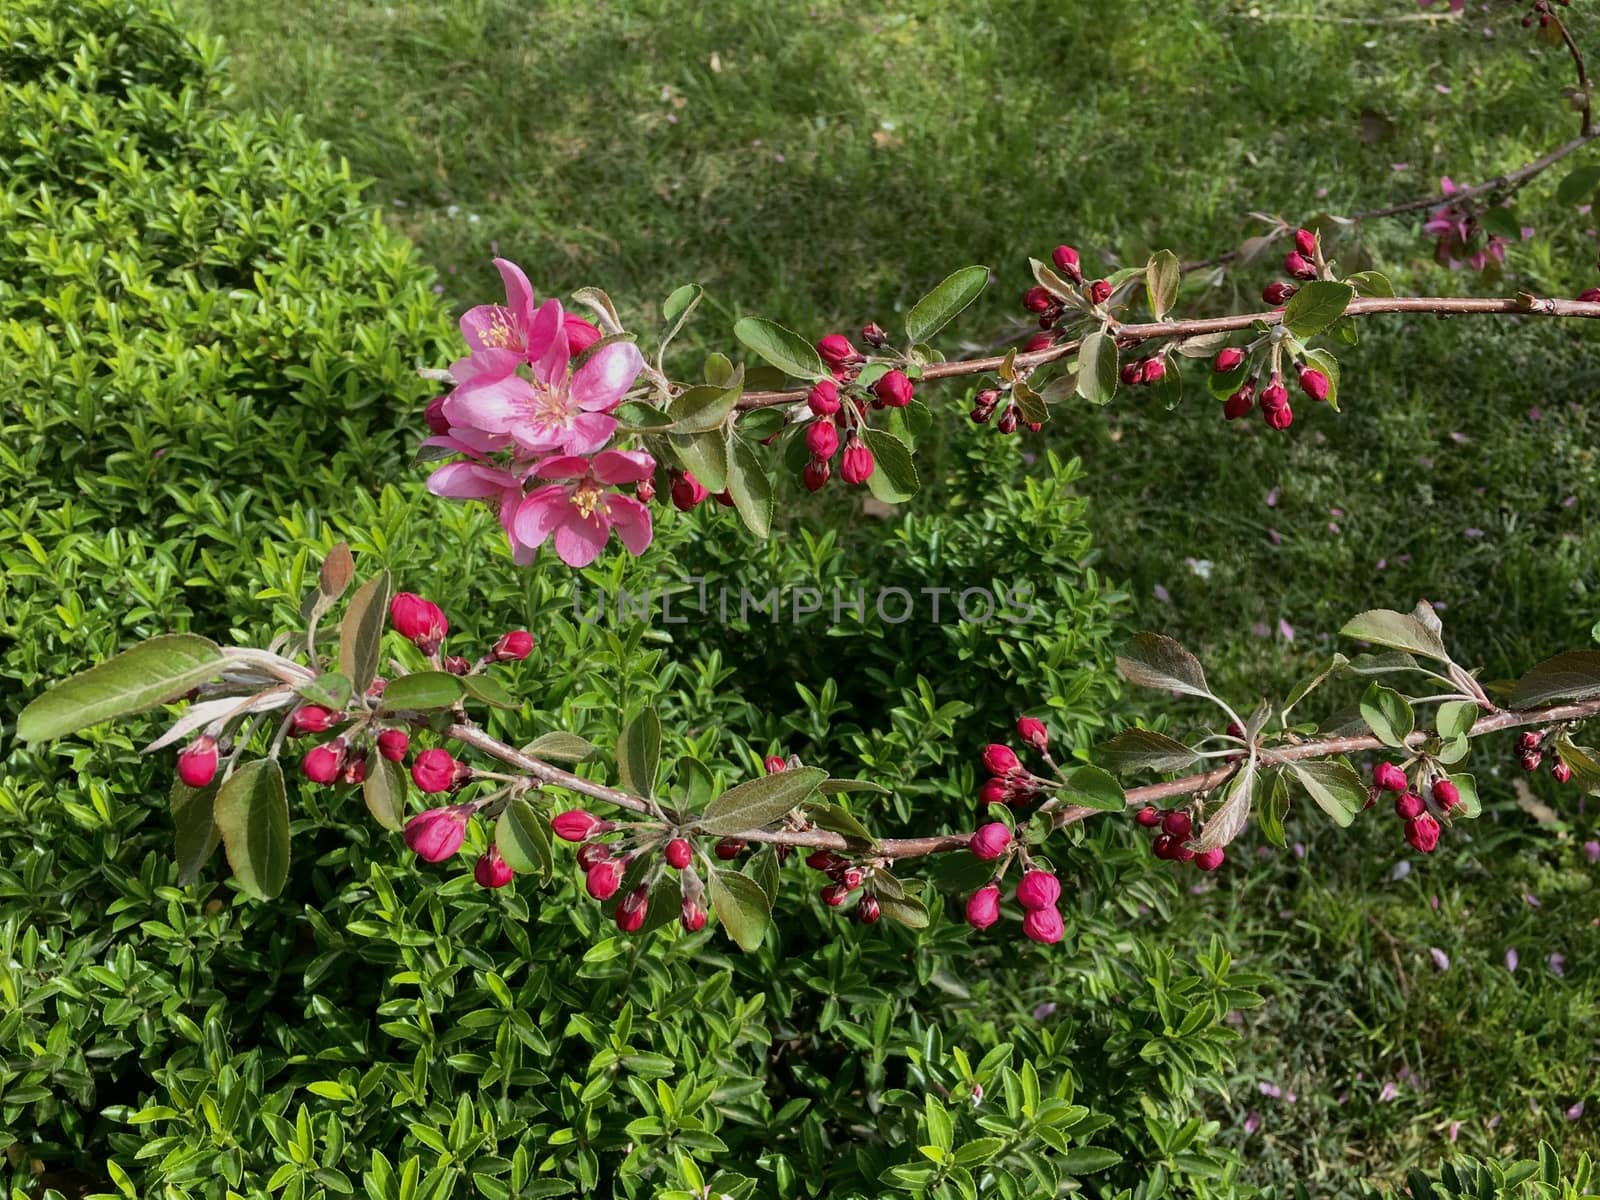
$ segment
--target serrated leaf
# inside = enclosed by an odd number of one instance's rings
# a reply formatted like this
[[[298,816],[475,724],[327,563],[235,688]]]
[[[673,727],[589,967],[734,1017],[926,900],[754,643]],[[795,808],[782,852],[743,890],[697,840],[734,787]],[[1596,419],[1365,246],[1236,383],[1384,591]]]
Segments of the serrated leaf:
[[[1346,282],[1355,286],[1358,295],[1366,297],[1385,298],[1393,298],[1397,293],[1388,277],[1376,271],[1369,270],[1355,273],[1346,278]]]
[[[661,728],[658,716],[653,708],[645,708],[623,727],[619,737],[616,753],[621,788],[633,794],[645,797],[653,796],[658,773],[661,747]]]
[[[1513,688],[1509,703],[1514,708],[1537,707],[1557,700],[1580,701],[1600,696],[1600,650],[1573,650],[1558,654],[1538,664],[1521,677]]]
[[[462,678],[443,671],[422,671],[398,677],[389,682],[383,694],[382,703],[384,711],[425,711],[450,707],[465,695],[466,687]]]
[[[548,833],[534,808],[525,797],[518,796],[508,804],[497,819],[495,829],[495,844],[501,855],[514,871],[521,873],[539,872],[546,882],[554,875],[554,859]]]
[[[752,952],[760,948],[771,919],[765,891],[756,882],[735,871],[717,869],[712,871],[708,884],[708,893],[712,909],[731,938],[746,952]]]
[[[1173,691],[1213,699],[1200,662],[1174,639],[1150,632],[1141,632],[1115,657],[1118,668],[1129,681],[1140,686]]]
[[[1181,276],[1181,267],[1177,257],[1171,250],[1161,250],[1152,255],[1147,264],[1145,273],[1147,297],[1156,321],[1162,321],[1176,304]]]
[[[1386,745],[1398,749],[1404,749],[1408,738],[1414,730],[1414,713],[1409,703],[1397,692],[1374,682],[1368,686],[1360,702],[1361,715],[1375,736]]]
[[[393,832],[401,831],[404,825],[409,774],[401,764],[378,755],[368,755],[367,772],[362,784],[363,798],[366,808],[380,826]]]
[[[179,869],[178,886],[187,886],[195,881],[220,842],[221,834],[214,820],[213,810],[217,786],[213,784],[201,789],[190,788],[179,779],[175,779],[169,794],[169,810],[175,829],[175,858]]]
[[[308,682],[298,685],[295,690],[299,696],[308,702],[336,711],[343,710],[349,702],[353,691],[351,681],[339,672],[323,674]]]
[[[1366,803],[1367,789],[1360,776],[1346,763],[1336,760],[1290,762],[1288,768],[1318,806],[1342,827],[1347,827]]]
[[[874,456],[875,468],[867,480],[868,489],[874,497],[885,503],[899,503],[910,499],[916,494],[920,485],[912,454],[905,444],[891,434],[871,428],[863,428],[864,440]]]
[[[1161,772],[1184,770],[1200,760],[1197,752],[1165,734],[1149,730],[1132,728],[1123,730],[1107,742],[1095,748],[1093,758],[1108,770],[1119,771],[1150,770]]]
[[[906,329],[909,340],[914,343],[927,342],[980,295],[987,285],[990,270],[985,266],[977,265],[962,268],[950,274],[917,302],[906,316]]]
[[[191,634],[173,634],[154,637],[54,686],[28,704],[17,717],[16,735],[20,741],[34,742],[58,738],[113,718],[137,713],[177,699],[194,687],[219,675],[226,660],[217,646],[207,639]]]
[[[339,652],[340,672],[349,680],[357,694],[365,694],[376,675],[379,663],[382,637],[388,614],[391,586],[390,573],[383,571],[360,587],[352,597],[341,623]]]
[[[1049,419],[1048,409],[1041,395],[1033,390],[1026,381],[1018,380],[1013,386],[1011,394],[1016,404],[1022,419],[1025,423],[1042,424],[1047,423]]]
[[[817,351],[811,343],[797,334],[773,322],[763,319],[746,317],[735,323],[734,336],[748,349],[790,376],[810,382],[829,376]]]
[[[1118,384],[1118,352],[1114,338],[1100,332],[1092,332],[1084,338],[1080,346],[1077,363],[1077,391],[1080,396],[1094,404],[1104,405],[1114,398]]]
[[[1298,338],[1306,339],[1324,330],[1344,313],[1354,295],[1354,289],[1346,283],[1320,280],[1301,284],[1285,307],[1282,320],[1283,325]]]
[[[814,767],[801,767],[755,778],[738,785],[713,800],[695,822],[705,833],[722,836],[762,828],[778,820],[809,797],[827,776],[826,770]]]
[[[727,479],[727,489],[741,518],[749,530],[758,537],[765,538],[770,534],[774,503],[771,483],[756,452],[748,443],[730,431]]]
[[[1037,283],[1056,298],[1062,300],[1076,299],[1079,295],[1078,290],[1070,283],[1057,274],[1052,268],[1041,261],[1030,257],[1029,262],[1032,273]]]
[[[537,758],[570,763],[585,761],[598,754],[598,748],[582,737],[563,731],[551,731],[540,736],[522,748],[522,752]]]
[[[1406,614],[1391,610],[1368,610],[1351,619],[1340,630],[1340,635],[1443,661],[1450,661],[1438,632],[1432,630],[1414,614]]]
[[[282,772],[276,760],[264,759],[244,763],[218,788],[212,810],[232,872],[248,895],[269,901],[280,893],[287,878],[290,850],[288,807]]]

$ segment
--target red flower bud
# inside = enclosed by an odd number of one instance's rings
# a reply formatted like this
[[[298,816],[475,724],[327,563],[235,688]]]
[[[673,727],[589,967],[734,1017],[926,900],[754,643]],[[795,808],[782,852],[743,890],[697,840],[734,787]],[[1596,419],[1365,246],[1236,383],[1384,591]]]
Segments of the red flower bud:
[[[986,424],[992,417],[995,410],[991,407],[976,406],[970,411],[969,416],[973,423],[980,424]]]
[[[425,793],[436,793],[445,791],[466,781],[470,776],[470,769],[453,758],[445,749],[429,749],[419,754],[412,765],[412,777],[418,788]]]
[[[532,635],[524,630],[511,630],[502,635],[492,647],[491,654],[498,661],[524,661],[530,654],[535,644]]]
[[[1035,910],[1053,906],[1060,897],[1060,885],[1055,875],[1041,870],[1028,870],[1018,885],[1016,895],[1017,901],[1024,909]]]
[[[569,842],[580,843],[606,830],[602,827],[606,825],[601,819],[584,810],[568,810],[554,816],[551,821],[551,828],[558,838]]]
[[[732,838],[722,838],[714,846],[714,853],[716,858],[723,861],[732,860],[746,848],[746,843],[740,839]]]
[[[1247,386],[1240,389],[1232,394],[1224,404],[1224,415],[1227,420],[1236,420],[1248,414],[1254,406],[1254,395],[1253,390]]]
[[[1284,262],[1285,272],[1294,278],[1302,280],[1314,280],[1317,274],[1315,265],[1297,251],[1292,251],[1285,255]]]
[[[1260,402],[1263,409],[1270,411],[1288,406],[1288,395],[1287,390],[1283,384],[1281,376],[1275,373],[1271,378],[1267,386],[1261,391]]]
[[[1001,778],[1022,773],[1021,763],[1014,751],[1002,744],[990,744],[981,752],[981,760],[985,769],[992,777]]]
[[[1309,367],[1303,367],[1299,370],[1298,377],[1299,383],[1303,392],[1315,401],[1321,402],[1326,400],[1329,394],[1330,382],[1327,376],[1319,370]]]
[[[1538,750],[1532,750],[1523,753],[1520,760],[1523,769],[1530,772],[1537,770],[1542,762],[1542,753]]]
[[[1137,386],[1141,380],[1141,365],[1139,361],[1134,360],[1125,363],[1120,367],[1119,375],[1121,382],[1127,386]]]
[[[881,905],[877,898],[871,894],[862,898],[857,907],[856,911],[857,919],[863,924],[871,925],[877,923],[881,916]]]
[[[1308,259],[1314,259],[1316,252],[1316,235],[1310,230],[1303,228],[1298,228],[1295,233],[1294,238],[1296,249],[1302,256]]]
[[[864,342],[875,348],[882,348],[887,344],[888,338],[884,330],[874,322],[870,322],[861,329],[861,336]]]
[[[1558,783],[1564,784],[1570,781],[1573,771],[1566,761],[1558,758],[1552,765],[1551,773]]]
[[[1600,302],[1600,288],[1592,288],[1584,291],[1574,298],[1578,301],[1590,303]]]
[[[389,729],[379,733],[376,740],[378,749],[382,757],[391,762],[399,762],[403,760],[409,748],[409,735],[405,730]]]
[[[1155,838],[1153,844],[1153,851],[1157,858],[1165,860],[1172,860],[1176,858],[1176,853],[1182,843],[1168,834],[1162,833]]]
[[[1421,796],[1415,793],[1407,791],[1396,795],[1394,806],[1396,814],[1404,820],[1412,820],[1422,815],[1427,810]]]
[[[434,654],[448,632],[449,624],[441,609],[436,605],[415,594],[402,592],[395,595],[390,604],[391,621],[396,631],[413,642],[425,654]]]
[[[1136,814],[1135,819],[1140,826],[1147,828],[1153,828],[1161,824],[1164,815],[1160,809],[1147,805]]]
[[[1385,762],[1380,764],[1373,770],[1373,781],[1379,787],[1385,790],[1397,792],[1403,792],[1408,788],[1408,782],[1405,773],[1398,767],[1391,763]]]
[[[430,401],[425,410],[425,420],[432,434],[439,436],[447,435],[451,428],[448,420],[444,414],[444,406],[447,396],[441,396]]]
[[[888,371],[873,387],[873,392],[885,407],[899,408],[907,406],[912,400],[914,393],[913,383],[903,371],[897,369]]]
[[[189,744],[178,756],[177,769],[181,781],[190,788],[203,788],[210,784],[218,769],[219,757],[216,739],[208,735],[203,735]]]
[[[806,464],[802,472],[802,481],[808,492],[814,493],[821,489],[828,481],[831,476],[831,468],[829,463],[825,461],[812,460]]]
[[[646,918],[649,898],[649,885],[640,884],[629,892],[615,909],[615,922],[619,930],[625,933],[636,933],[642,926]]]
[[[1034,286],[1027,289],[1022,296],[1022,305],[1028,311],[1035,313],[1041,313],[1053,306],[1054,300],[1048,291],[1041,286]]]
[[[672,504],[680,511],[689,511],[704,501],[709,495],[708,491],[689,470],[671,473],[670,493]]]
[[[1218,352],[1213,361],[1213,371],[1220,374],[1227,374],[1239,368],[1245,360],[1245,353],[1242,349],[1235,347],[1228,347]]]
[[[1081,269],[1078,251],[1072,246],[1063,244],[1056,246],[1052,253],[1052,261],[1056,268],[1074,282],[1081,282]]]
[[[1431,853],[1436,847],[1440,838],[1441,829],[1437,821],[1431,814],[1425,813],[1408,822],[1406,828],[1406,840],[1413,848],[1422,853]]]
[[[496,848],[491,848],[488,852],[480,856],[475,865],[474,872],[475,881],[484,888],[495,889],[502,887],[509,883],[513,877],[513,871]]]
[[[1263,301],[1274,306],[1283,306],[1293,297],[1297,290],[1294,286],[1283,282],[1273,282],[1265,287],[1262,292]]]
[[[675,869],[682,870],[690,864],[692,857],[692,849],[689,842],[682,838],[674,838],[668,842],[665,848],[664,856],[669,866]]]
[[[863,357],[844,335],[835,333],[825,336],[817,342],[817,350],[824,361],[831,367],[836,368],[859,360]]]
[[[1164,359],[1160,357],[1152,357],[1145,360],[1142,365],[1140,381],[1145,385],[1151,385],[1161,380],[1165,376],[1166,366]]]
[[[308,751],[302,760],[302,773],[314,783],[325,784],[331,783],[336,779],[343,768],[345,756],[345,748],[341,739],[336,741],[322,744]]]
[[[1197,852],[1174,839],[1174,845],[1171,851],[1171,857],[1175,861],[1188,863],[1197,857]]]
[[[1031,353],[1050,348],[1054,342],[1053,336],[1048,333],[1040,333],[1031,336],[1024,344],[1023,351]]]
[[[1018,735],[1023,742],[1041,753],[1047,752],[1049,740],[1048,730],[1041,720],[1031,717],[1023,716],[1018,719],[1016,727]]]
[[[1433,798],[1443,810],[1447,812],[1454,808],[1461,800],[1459,789],[1454,783],[1448,780],[1440,780],[1433,785],[1432,792]]]
[[[1025,913],[1023,921],[1023,931],[1030,940],[1043,944],[1053,944],[1059,942],[1064,935],[1064,924],[1059,911],[1052,907],[1046,907],[1031,910]]]
[[[589,321],[576,315],[568,313],[563,315],[563,332],[567,341],[569,356],[575,357],[601,338],[600,330]]]
[[[333,726],[337,720],[335,714],[322,706],[307,704],[296,708],[290,717],[290,735],[297,736],[307,733],[317,733],[324,732]]]
[[[1542,735],[1538,732],[1530,730],[1523,733],[1519,739],[1519,746],[1523,751],[1538,749],[1542,741]]]
[[[846,446],[841,465],[841,476],[847,484],[862,485],[872,475],[875,468],[875,461],[872,453],[852,432]]]
[[[1008,804],[1015,798],[1010,784],[1004,778],[991,778],[986,780],[979,786],[979,798],[981,804]]]
[[[1188,813],[1182,811],[1175,810],[1164,813],[1162,820],[1162,828],[1165,833],[1180,841],[1189,838],[1192,832],[1192,821]]]
[[[823,886],[819,894],[824,903],[831,907],[840,907],[848,897],[850,889],[840,883]]]
[[[864,873],[860,868],[848,867],[840,875],[838,881],[850,891],[858,890],[862,885],[864,878]]]
[[[442,663],[443,668],[452,675],[465,676],[471,673],[472,665],[461,655],[450,655],[443,658]]]
[[[973,855],[981,860],[992,860],[998,858],[1012,842],[1012,835],[1008,826],[1002,822],[990,822],[979,827],[969,838],[969,847]]]
[[[460,848],[464,840],[470,812],[467,806],[449,806],[426,810],[410,818],[403,829],[407,847],[425,861],[436,863],[452,857]]]
[[[839,442],[838,430],[832,422],[827,420],[813,420],[808,424],[805,435],[805,440],[814,460],[826,462],[831,459],[838,450]]]
[[[804,861],[808,867],[820,871],[826,872],[842,865],[842,861],[835,857],[831,852],[819,849],[808,855]]]
[[[1009,435],[1015,432],[1019,424],[1019,413],[1017,408],[1014,404],[1010,404],[1005,409],[997,423],[997,427],[1002,434]]]
[[[763,768],[766,774],[772,775],[784,772],[788,767],[788,761],[781,755],[771,755],[765,757],[763,761]]]
[[[362,784],[366,777],[366,764],[367,752],[363,750],[358,750],[350,753],[341,772],[341,781],[347,784]]]
[[[979,889],[970,895],[965,904],[965,917],[968,924],[975,929],[982,930],[992,925],[998,920],[1000,891],[997,885],[991,883]]]
[[[697,899],[693,897],[685,897],[682,901],[680,911],[680,924],[686,932],[695,933],[703,929],[707,921],[707,912]]]
[[[603,842],[591,840],[580,844],[575,856],[578,867],[586,873],[595,866],[611,858],[611,847]]]
[[[820,380],[808,392],[808,405],[815,416],[830,416],[838,412],[841,406],[837,384],[832,380]]]
[[[1110,297],[1114,289],[1106,279],[1099,279],[1089,285],[1088,294],[1091,303],[1097,305],[1105,303]]]
[[[596,900],[603,901],[610,899],[617,891],[624,875],[625,865],[622,861],[609,859],[598,863],[587,869],[585,877],[585,887],[588,894]]]
[[[1287,430],[1292,425],[1293,415],[1291,408],[1286,404],[1279,408],[1263,410],[1266,423],[1273,429],[1280,432]]]
[[[1196,854],[1195,865],[1200,869],[1207,872],[1214,871],[1220,867],[1225,860],[1225,852],[1223,848],[1217,847]]]

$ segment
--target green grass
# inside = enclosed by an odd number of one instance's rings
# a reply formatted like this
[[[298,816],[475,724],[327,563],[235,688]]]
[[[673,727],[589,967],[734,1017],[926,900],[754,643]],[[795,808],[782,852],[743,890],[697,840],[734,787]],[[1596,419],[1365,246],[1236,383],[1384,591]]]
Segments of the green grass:
[[[813,334],[895,316],[953,266],[988,262],[1000,285],[959,323],[956,351],[1017,335],[1027,258],[1066,238],[1107,268],[1164,246],[1203,257],[1256,231],[1248,212],[1345,212],[1423,193],[1443,174],[1473,182],[1527,159],[1577,128],[1558,96],[1570,65],[1496,9],[1492,21],[1420,23],[1405,3],[1171,3],[1154,14],[1093,4],[767,5],[731,0],[705,4],[339,4],[312,18],[289,0],[196,3],[195,15],[231,45],[238,104],[295,110],[373,183],[373,195],[437,267],[448,299],[462,307],[496,294],[492,249],[521,262],[543,294],[603,285],[630,319],[646,320],[673,286],[696,279],[711,293],[683,353],[729,347],[732,319],[756,312]],[[1223,424],[1214,402],[1194,396],[1171,414],[1137,398],[1059,412],[1044,439],[1083,458],[1104,568],[1136,594],[1135,621],[1184,639],[1238,698],[1286,688],[1312,667],[1345,617],[1363,608],[1441,601],[1451,647],[1496,678],[1589,638],[1600,546],[1592,333],[1525,322],[1389,318],[1364,325],[1362,345],[1343,356],[1342,415],[1301,406],[1290,434]],[[1176,937],[1225,923],[1237,953],[1289,981],[1282,996],[1250,1028],[1233,1118],[1262,1109],[1262,1132],[1241,1138],[1268,1179],[1379,1177],[1449,1148],[1442,1131],[1461,1119],[1460,1145],[1478,1152],[1531,1151],[1535,1135],[1595,1147],[1600,887],[1576,846],[1595,827],[1561,794],[1562,828],[1538,827],[1515,805],[1503,771],[1488,796],[1496,818],[1400,883],[1385,880],[1401,843],[1389,817],[1366,833],[1316,832],[1309,861],[1237,872],[1181,919]],[[1596,282],[1590,219],[1555,204],[1553,176],[1524,191],[1516,212],[1541,238],[1513,249],[1501,280],[1435,268],[1413,221],[1369,226],[1359,249],[1408,292],[1572,294]],[[1184,300],[1195,312],[1251,303],[1269,273],[1258,267]],[[1376,1090],[1404,1066],[1428,1083],[1381,1104]],[[961,390],[928,393],[963,439]],[[1266,1076],[1301,1093],[1292,1107],[1251,1090]],[[1600,46],[1600,22],[1579,6],[1572,18],[1584,44]],[[1568,956],[1564,980],[1543,965],[1556,951]],[[1513,943],[1524,964],[1513,976],[1500,962]],[[1590,1114],[1569,1123],[1564,1108],[1587,1097]],[[1440,973],[1427,947],[1453,959]]]

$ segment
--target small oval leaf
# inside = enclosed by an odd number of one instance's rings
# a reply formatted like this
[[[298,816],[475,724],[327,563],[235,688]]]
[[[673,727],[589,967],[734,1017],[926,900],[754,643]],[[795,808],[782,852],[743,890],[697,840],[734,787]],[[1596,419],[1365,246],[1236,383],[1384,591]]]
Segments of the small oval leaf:
[[[738,785],[714,799],[695,822],[704,832],[716,835],[729,835],[761,828],[779,819],[810,796],[827,777],[826,770],[814,767],[802,767],[756,778]]]

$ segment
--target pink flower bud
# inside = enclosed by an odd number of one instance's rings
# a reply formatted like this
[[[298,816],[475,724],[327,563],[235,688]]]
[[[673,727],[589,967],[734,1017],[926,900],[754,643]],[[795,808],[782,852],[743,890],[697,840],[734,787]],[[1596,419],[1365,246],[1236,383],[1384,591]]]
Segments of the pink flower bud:
[[[1281,432],[1286,430],[1292,425],[1293,417],[1292,409],[1285,403],[1281,408],[1263,410],[1265,422],[1274,430]]]
[[[969,847],[973,855],[982,860],[992,860],[999,857],[1011,843],[1012,835],[1008,826],[1002,822],[990,822],[979,827],[969,838]]]
[[[1137,386],[1141,381],[1142,366],[1138,360],[1131,360],[1122,365],[1119,372],[1119,378],[1125,386]]]
[[[1385,790],[1397,792],[1403,792],[1408,788],[1408,782],[1405,773],[1398,767],[1391,763],[1385,762],[1380,764],[1373,770],[1373,781],[1379,787]]]
[[[1285,272],[1294,278],[1302,280],[1314,280],[1317,274],[1315,265],[1297,251],[1292,251],[1285,255],[1284,262]]]
[[[981,763],[992,777],[1001,778],[1022,773],[1021,763],[1014,751],[1002,744],[990,744],[981,752]]]
[[[442,663],[443,668],[451,674],[463,677],[470,674],[473,666],[461,655],[450,655],[443,658]]]
[[[1164,832],[1180,842],[1186,839],[1192,834],[1192,820],[1188,813],[1182,811],[1175,810],[1164,813],[1162,820],[1162,828]]]
[[[1579,302],[1593,303],[1600,302],[1600,288],[1592,288],[1584,291],[1574,298]]]
[[[1299,370],[1298,379],[1302,391],[1316,402],[1326,401],[1329,393],[1330,383],[1328,377],[1319,370],[1309,367],[1304,367]]]
[[[218,769],[219,757],[216,739],[208,735],[203,735],[189,744],[178,756],[177,769],[181,781],[190,788],[203,788],[210,784]]]
[[[813,852],[804,859],[807,866],[813,869],[826,872],[842,865],[841,861],[829,851],[819,849]]]
[[[1224,849],[1219,846],[1196,854],[1195,864],[1200,870],[1208,872],[1217,870],[1223,863],[1226,857]]]
[[[1422,853],[1431,853],[1436,847],[1440,837],[1441,829],[1437,821],[1431,814],[1425,813],[1408,822],[1406,828],[1406,840],[1413,848]]]
[[[838,430],[831,420],[813,420],[808,424],[805,435],[806,444],[815,460],[826,462],[831,459],[838,450],[839,442]]]
[[[994,924],[999,919],[999,907],[1000,891],[997,885],[991,883],[979,889],[970,895],[965,904],[965,919],[972,928],[982,930]]]
[[[314,783],[324,784],[332,783],[338,776],[344,765],[345,748],[341,739],[311,748],[302,760],[302,773]]]
[[[1023,742],[1041,753],[1047,752],[1049,741],[1048,730],[1042,721],[1028,716],[1022,716],[1017,720],[1016,728],[1018,735]]]
[[[391,621],[396,631],[413,642],[425,654],[434,654],[448,632],[449,626],[446,617],[438,606],[415,594],[402,592],[395,595],[390,604]]]
[[[425,420],[432,434],[436,436],[443,436],[448,434],[451,428],[448,420],[444,414],[444,406],[448,396],[440,396],[430,401],[425,410]]]
[[[1113,293],[1113,287],[1106,279],[1099,279],[1090,284],[1088,290],[1088,296],[1092,304],[1097,305],[1105,303]]]
[[[578,867],[586,873],[596,865],[610,859],[612,853],[611,848],[607,843],[591,840],[581,844],[576,852],[575,859]]]
[[[692,858],[692,849],[690,843],[681,837],[670,839],[665,848],[664,856],[669,866],[680,871],[690,865]]]
[[[366,766],[367,752],[363,750],[356,750],[349,754],[341,773],[341,781],[347,784],[362,784],[366,777]]]
[[[403,829],[406,845],[424,861],[436,863],[451,857],[459,850],[463,842],[470,813],[467,806],[446,806],[427,810],[410,818]]]
[[[1412,792],[1406,791],[1396,795],[1394,806],[1397,816],[1407,821],[1412,820],[1422,815],[1426,810],[1422,797]]]
[[[730,861],[743,852],[747,844],[742,840],[735,838],[723,838],[714,844],[713,852],[716,858],[722,861]]]
[[[453,758],[446,750],[436,748],[422,751],[413,762],[412,777],[416,785],[422,792],[431,794],[445,791],[466,781],[470,776],[470,769]]]
[[[1316,251],[1316,236],[1311,230],[1300,228],[1295,231],[1294,239],[1297,252],[1307,259],[1314,259]]]
[[[1032,286],[1025,291],[1022,298],[1022,305],[1028,312],[1041,313],[1053,306],[1054,300],[1048,291],[1041,286]]]
[[[843,334],[828,334],[817,342],[817,349],[824,362],[834,368],[860,360],[863,356]]]
[[[1181,847],[1181,843],[1170,835],[1163,833],[1154,838],[1153,851],[1157,858],[1170,861],[1177,858],[1177,850]]]
[[[1009,435],[1015,432],[1019,424],[1019,413],[1017,408],[1014,404],[1010,404],[1005,409],[997,423],[997,427],[1002,434]]]
[[[1283,384],[1281,376],[1275,373],[1271,378],[1267,386],[1261,391],[1260,402],[1263,409],[1270,411],[1288,406],[1288,396],[1287,389]]]
[[[907,406],[913,398],[914,386],[911,380],[903,371],[897,369],[888,371],[873,387],[873,392],[885,407],[900,408]]]
[[[819,894],[824,903],[831,907],[840,907],[848,897],[850,889],[840,882],[824,886],[820,891]]]
[[[1063,244],[1056,246],[1052,253],[1052,261],[1058,271],[1074,282],[1081,282],[1081,275],[1080,258],[1077,250],[1073,246]]]
[[[1558,783],[1564,784],[1570,781],[1573,771],[1566,761],[1558,759],[1552,764],[1551,773]]]
[[[670,494],[672,503],[678,510],[688,512],[705,500],[710,493],[689,470],[671,473]]]
[[[496,849],[492,847],[488,852],[480,856],[475,865],[474,876],[477,883],[484,888],[495,889],[502,887],[509,883],[513,877],[513,870]]]
[[[1152,357],[1144,360],[1141,369],[1140,382],[1145,385],[1152,385],[1164,378],[1166,367],[1164,359],[1160,357]]]
[[[576,357],[601,338],[600,330],[593,324],[584,318],[569,313],[563,315],[563,332],[567,341],[569,356]]]
[[[1542,734],[1536,731],[1529,730],[1524,732],[1519,739],[1519,746],[1522,751],[1538,749],[1542,741]]]
[[[636,933],[642,927],[647,915],[649,895],[649,885],[641,883],[629,892],[617,907],[615,913],[615,922],[619,930],[625,933]]]
[[[787,759],[780,755],[771,755],[764,758],[763,763],[763,768],[766,774],[772,775],[784,772],[788,767]]]
[[[609,900],[617,891],[624,875],[625,867],[624,861],[607,859],[588,868],[585,875],[585,889],[590,896],[599,901]]]
[[[491,654],[498,661],[524,661],[530,654],[535,644],[532,635],[525,630],[512,630],[503,634],[492,647]]]
[[[864,872],[858,867],[848,867],[839,875],[839,880],[850,892],[859,889],[862,885],[864,878]]]
[[[1187,863],[1197,858],[1197,852],[1174,839],[1174,843],[1171,853],[1171,858],[1175,861]]]
[[[1053,907],[1042,907],[1026,912],[1023,919],[1023,932],[1032,941],[1043,944],[1053,944],[1059,942],[1064,935],[1064,925],[1060,912]]]
[[[875,461],[872,453],[852,432],[846,446],[841,465],[841,476],[847,484],[862,485],[872,475],[875,468]]]
[[[869,925],[877,923],[881,916],[881,904],[874,895],[866,895],[860,901],[856,910],[857,919],[863,924]]]
[[[875,348],[882,348],[887,344],[888,338],[886,333],[876,322],[870,322],[861,329],[861,336],[864,342]]]
[[[1242,349],[1235,347],[1228,347],[1218,352],[1213,361],[1213,371],[1220,374],[1227,374],[1239,368],[1245,360],[1245,353]]]
[[[830,416],[838,412],[841,406],[837,385],[833,380],[820,380],[808,392],[808,405],[815,416]]]
[[[1437,781],[1433,786],[1432,791],[1433,798],[1446,813],[1454,808],[1461,800],[1459,789],[1454,783],[1446,779]]]
[[[297,736],[307,733],[317,733],[324,732],[333,726],[337,720],[335,714],[322,706],[307,704],[296,708],[290,717],[290,735]]]
[[[1254,405],[1254,391],[1248,387],[1244,387],[1230,395],[1224,406],[1224,418],[1230,421],[1242,418],[1250,412]]]
[[[1048,349],[1054,344],[1054,337],[1048,333],[1038,333],[1026,340],[1023,347],[1024,351],[1030,353]]]
[[[980,803],[987,804],[1009,804],[1015,797],[1012,787],[1005,778],[991,778],[986,780],[979,786],[979,795]]]
[[[814,493],[820,490],[828,481],[831,476],[831,468],[828,462],[813,460],[806,464],[802,472],[802,481],[808,492]]]
[[[606,822],[584,810],[567,810],[552,817],[551,828],[557,837],[568,842],[579,843],[586,841],[597,834],[605,831]]]
[[[1016,895],[1017,901],[1024,909],[1035,910],[1053,906],[1060,896],[1060,885],[1055,875],[1045,871],[1033,869],[1027,871],[1018,885]]]
[[[1138,812],[1135,817],[1136,823],[1145,828],[1153,828],[1161,824],[1163,814],[1161,810],[1153,806],[1147,805]]]
[[[389,729],[379,733],[376,740],[378,749],[382,757],[391,762],[399,762],[403,760],[409,748],[409,735],[405,730]]]
[[[1265,287],[1262,292],[1263,300],[1270,305],[1277,306],[1285,305],[1293,296],[1297,290],[1294,286],[1283,282],[1273,282]]]
[[[1542,761],[1542,752],[1538,750],[1533,750],[1522,753],[1520,761],[1523,769],[1530,772],[1537,770]]]
[[[707,921],[707,912],[697,899],[693,897],[685,897],[682,901],[680,912],[680,924],[686,932],[695,933],[703,929]]]

